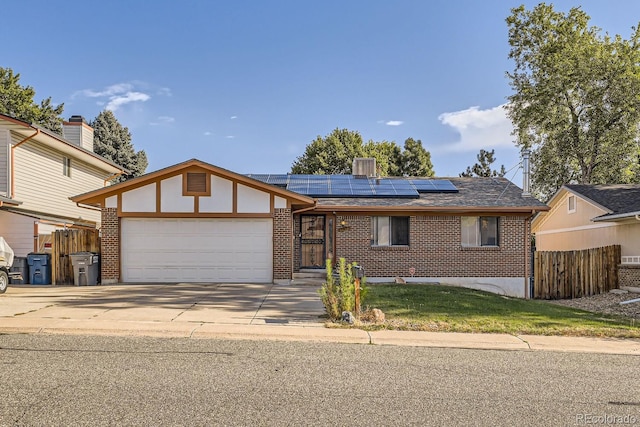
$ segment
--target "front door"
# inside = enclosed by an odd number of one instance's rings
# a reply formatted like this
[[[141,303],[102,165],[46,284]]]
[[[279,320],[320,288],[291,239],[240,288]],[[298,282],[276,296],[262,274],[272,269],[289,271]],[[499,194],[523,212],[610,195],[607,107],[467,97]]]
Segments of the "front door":
[[[301,215],[301,268],[324,268],[325,264],[325,215]]]

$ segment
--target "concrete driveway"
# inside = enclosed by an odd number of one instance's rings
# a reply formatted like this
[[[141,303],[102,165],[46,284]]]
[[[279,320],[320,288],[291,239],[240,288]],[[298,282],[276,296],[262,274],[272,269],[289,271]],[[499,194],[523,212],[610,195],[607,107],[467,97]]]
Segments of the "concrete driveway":
[[[324,310],[315,286],[304,286],[261,284],[202,284],[180,283],[176,284],[128,284],[84,287],[22,286],[10,286],[5,294],[0,294],[0,320],[8,318],[38,321],[75,320],[87,323],[132,322],[184,322],[245,325],[283,324],[281,325],[320,323]]]

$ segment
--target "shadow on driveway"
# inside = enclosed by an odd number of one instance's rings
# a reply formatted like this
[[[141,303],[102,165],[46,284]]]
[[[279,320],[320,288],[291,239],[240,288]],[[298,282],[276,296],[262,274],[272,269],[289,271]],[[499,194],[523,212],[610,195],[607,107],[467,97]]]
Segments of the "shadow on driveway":
[[[324,309],[317,292],[317,287],[267,284],[234,284],[179,283],[175,284],[125,284],[89,287],[11,286],[0,298],[0,317],[12,317],[91,320],[110,321],[191,322],[232,324],[285,324],[323,322]]]

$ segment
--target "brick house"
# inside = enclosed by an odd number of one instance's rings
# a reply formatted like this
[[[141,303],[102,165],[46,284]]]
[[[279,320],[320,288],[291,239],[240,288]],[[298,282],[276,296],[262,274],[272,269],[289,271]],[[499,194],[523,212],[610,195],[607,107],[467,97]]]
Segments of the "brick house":
[[[369,281],[389,281],[398,276],[410,281],[433,281],[478,288],[521,297],[527,297],[530,262],[530,225],[533,215],[548,208],[504,178],[452,178],[446,179],[380,178],[366,172],[360,175],[243,175],[194,159],[119,184],[73,197],[73,202],[102,208],[102,282],[183,282],[206,281],[241,282],[291,282],[299,272],[324,268],[325,260],[343,257],[364,266]]]

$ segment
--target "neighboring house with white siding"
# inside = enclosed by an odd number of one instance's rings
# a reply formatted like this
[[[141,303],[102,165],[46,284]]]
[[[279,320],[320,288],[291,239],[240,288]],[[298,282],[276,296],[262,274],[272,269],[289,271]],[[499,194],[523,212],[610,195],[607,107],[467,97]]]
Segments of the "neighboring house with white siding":
[[[43,251],[53,230],[67,228],[98,228],[101,220],[100,211],[87,209],[69,200],[70,196],[103,187],[116,176],[127,171],[120,166],[98,155],[93,152],[93,129],[78,115],[63,124],[64,137],[37,126],[0,114],[0,234],[14,250],[16,256],[23,257],[29,253]]]

